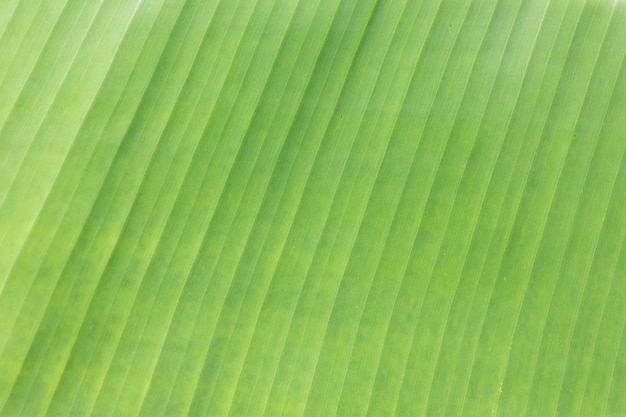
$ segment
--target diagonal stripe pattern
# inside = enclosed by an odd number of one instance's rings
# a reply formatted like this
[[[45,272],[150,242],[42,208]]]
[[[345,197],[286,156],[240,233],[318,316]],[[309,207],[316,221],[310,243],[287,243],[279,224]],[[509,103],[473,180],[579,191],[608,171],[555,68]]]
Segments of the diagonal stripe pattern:
[[[626,4],[619,0],[100,0],[7,0],[0,4],[0,416],[453,416],[625,416],[626,376]]]

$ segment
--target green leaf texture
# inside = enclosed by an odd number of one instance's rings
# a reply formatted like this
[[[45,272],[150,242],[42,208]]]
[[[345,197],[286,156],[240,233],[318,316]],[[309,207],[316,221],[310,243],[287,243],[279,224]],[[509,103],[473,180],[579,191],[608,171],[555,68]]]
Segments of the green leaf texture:
[[[0,5],[0,416],[146,416],[270,416],[626,417],[626,250],[624,243],[626,228],[626,1],[613,0],[1,0]]]

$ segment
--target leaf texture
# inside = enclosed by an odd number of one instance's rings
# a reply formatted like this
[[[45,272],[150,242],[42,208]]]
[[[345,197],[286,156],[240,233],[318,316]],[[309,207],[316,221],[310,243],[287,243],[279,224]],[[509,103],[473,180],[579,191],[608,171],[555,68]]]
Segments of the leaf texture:
[[[0,3],[0,416],[556,416],[626,416],[626,251],[624,244],[626,229],[626,3],[620,0],[458,0],[7,0]]]

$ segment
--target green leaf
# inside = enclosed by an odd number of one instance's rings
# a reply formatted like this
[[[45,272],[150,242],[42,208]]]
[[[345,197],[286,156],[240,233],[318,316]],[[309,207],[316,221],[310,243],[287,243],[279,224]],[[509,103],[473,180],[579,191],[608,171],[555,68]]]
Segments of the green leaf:
[[[0,3],[0,416],[548,416],[626,416],[626,250],[623,245],[626,231],[626,3],[620,0],[5,0]]]

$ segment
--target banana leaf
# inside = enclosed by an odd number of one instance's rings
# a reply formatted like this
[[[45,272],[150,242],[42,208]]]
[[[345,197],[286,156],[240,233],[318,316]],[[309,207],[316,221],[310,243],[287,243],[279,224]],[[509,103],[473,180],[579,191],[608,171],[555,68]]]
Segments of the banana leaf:
[[[504,416],[626,416],[626,159],[626,1],[614,0],[5,0],[0,3],[0,416],[266,416]]]

